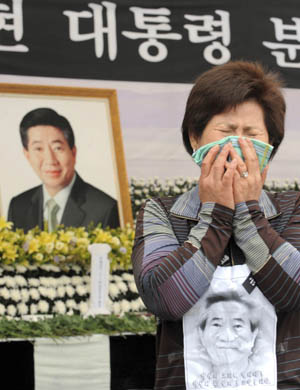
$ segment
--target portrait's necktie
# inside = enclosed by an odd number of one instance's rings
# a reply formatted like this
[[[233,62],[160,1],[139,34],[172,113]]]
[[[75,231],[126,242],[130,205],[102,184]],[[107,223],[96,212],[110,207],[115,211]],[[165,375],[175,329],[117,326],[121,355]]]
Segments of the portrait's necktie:
[[[49,232],[53,232],[58,224],[57,217],[57,213],[59,209],[59,205],[57,204],[53,198],[52,198],[47,201],[48,217],[48,230]]]

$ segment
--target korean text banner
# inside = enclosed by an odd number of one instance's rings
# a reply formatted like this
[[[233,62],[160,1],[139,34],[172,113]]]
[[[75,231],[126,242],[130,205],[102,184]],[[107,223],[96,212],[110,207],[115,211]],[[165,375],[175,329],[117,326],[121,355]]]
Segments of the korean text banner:
[[[214,65],[226,63],[231,59],[258,60],[272,69],[281,73],[287,87],[300,88],[300,10],[298,0],[270,0],[266,2],[255,0],[248,2],[237,0],[208,0],[204,1],[194,0],[144,1],[124,0],[109,1],[91,0],[2,0],[0,4],[0,73],[4,74],[89,79],[191,83],[198,74]]]

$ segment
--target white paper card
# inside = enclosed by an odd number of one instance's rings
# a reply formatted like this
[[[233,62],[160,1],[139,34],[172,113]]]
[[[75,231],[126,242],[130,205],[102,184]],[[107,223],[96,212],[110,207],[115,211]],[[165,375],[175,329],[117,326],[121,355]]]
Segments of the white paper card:
[[[93,244],[89,245],[88,249],[91,254],[91,286],[90,303],[90,307],[86,315],[106,314],[110,314],[109,305],[108,295],[109,291],[109,260],[108,255],[111,249],[111,247],[107,244]]]
[[[218,267],[215,272],[209,289],[198,302],[183,318],[184,338],[184,350],[186,385],[187,390],[209,389],[220,390],[228,389],[243,390],[251,389],[264,390],[277,390],[276,345],[276,326],[277,318],[274,308],[258,288],[246,264],[230,267]]]

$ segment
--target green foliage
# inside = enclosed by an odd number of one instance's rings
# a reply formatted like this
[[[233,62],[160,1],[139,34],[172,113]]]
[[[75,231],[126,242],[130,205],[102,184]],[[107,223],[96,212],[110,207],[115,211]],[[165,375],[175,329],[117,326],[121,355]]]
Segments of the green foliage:
[[[110,335],[131,333],[135,334],[146,333],[155,333],[156,329],[156,321],[154,316],[128,313],[121,317],[114,315],[100,315],[84,318],[78,315],[68,316],[70,315],[59,315],[49,318],[39,319],[35,321],[15,320],[9,320],[5,317],[0,318],[0,339],[18,338],[27,339],[40,337],[57,338],[76,336],[88,336],[94,334],[106,334]]]

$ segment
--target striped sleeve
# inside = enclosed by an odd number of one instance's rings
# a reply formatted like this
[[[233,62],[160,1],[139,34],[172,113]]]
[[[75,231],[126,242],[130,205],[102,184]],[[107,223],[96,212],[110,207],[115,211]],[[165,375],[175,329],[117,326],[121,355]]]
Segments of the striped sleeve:
[[[256,201],[248,201],[248,202],[237,205],[234,221],[234,237],[237,244],[245,254],[247,264],[252,271],[261,290],[277,310],[285,311],[300,310],[300,245],[300,204],[296,205],[284,230],[281,234],[275,231],[265,217]]]
[[[199,214],[200,220],[190,231],[185,242],[181,246],[177,239],[163,204],[158,198],[147,202],[140,211],[137,221],[135,242],[132,257],[134,274],[139,292],[148,310],[152,312],[162,319],[176,320],[181,318],[199,299],[209,286],[216,267],[222,258],[232,232],[233,210],[213,203],[204,203]]]

